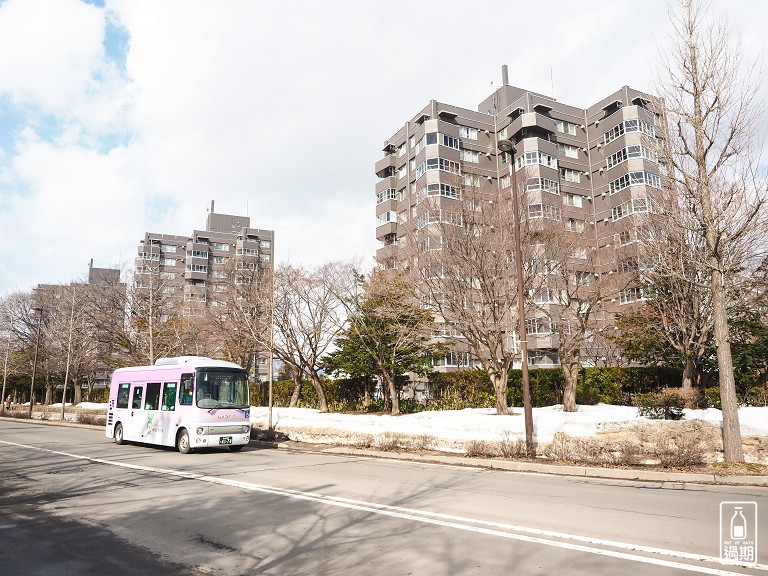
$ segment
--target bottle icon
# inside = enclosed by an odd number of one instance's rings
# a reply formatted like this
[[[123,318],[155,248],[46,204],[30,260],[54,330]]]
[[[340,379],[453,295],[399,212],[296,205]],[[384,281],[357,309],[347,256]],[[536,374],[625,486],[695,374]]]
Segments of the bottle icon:
[[[742,507],[734,507],[734,514],[731,519],[731,539],[736,540],[742,540],[747,538],[747,523],[742,511]]]

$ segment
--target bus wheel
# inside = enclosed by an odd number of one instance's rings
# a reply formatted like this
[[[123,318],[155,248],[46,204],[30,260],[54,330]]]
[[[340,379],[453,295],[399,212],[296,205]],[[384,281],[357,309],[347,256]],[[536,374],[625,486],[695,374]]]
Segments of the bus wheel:
[[[123,427],[121,423],[117,423],[114,430],[114,441],[116,445],[122,445],[124,441]]]
[[[239,452],[245,446],[241,445],[231,445],[230,447],[229,445],[229,450],[233,452]]]
[[[182,429],[179,433],[177,437],[177,448],[180,453],[185,454],[190,453],[190,445],[189,434],[186,429]]]

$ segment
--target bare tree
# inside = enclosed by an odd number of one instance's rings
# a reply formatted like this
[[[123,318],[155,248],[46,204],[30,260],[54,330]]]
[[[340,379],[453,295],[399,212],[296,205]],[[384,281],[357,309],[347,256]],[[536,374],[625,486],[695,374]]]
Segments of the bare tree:
[[[668,177],[671,190],[677,195],[679,212],[689,214],[695,227],[690,231],[701,238],[705,251],[703,264],[710,275],[714,341],[716,346],[723,417],[723,435],[725,459],[729,462],[743,461],[728,319],[728,285],[738,274],[750,269],[749,257],[755,255],[755,247],[763,247],[766,219],[766,184],[756,162],[761,147],[756,138],[762,112],[758,96],[763,74],[753,67],[748,71],[743,70],[740,46],[732,42],[727,21],[722,15],[710,20],[697,0],[680,0],[676,10],[671,15],[674,28],[674,46],[664,58],[663,76],[658,94],[662,97],[663,117],[666,127],[663,155],[668,163]]]
[[[597,254],[592,240],[577,229],[567,229],[562,221],[561,206],[552,206],[548,214],[543,210],[532,219],[529,213],[529,236],[535,251],[531,262],[532,308],[538,313],[528,320],[528,335],[529,341],[538,334],[555,336],[557,353],[564,377],[563,400],[563,411],[576,411],[576,392],[583,354],[598,330],[597,313],[606,292],[610,293],[614,276],[595,274]]]
[[[295,389],[291,401],[293,406],[297,400],[302,374],[308,376],[316,391],[320,412],[328,412],[328,406],[320,375],[320,360],[330,349],[334,341],[345,327],[346,319],[346,309],[344,298],[348,296],[355,274],[353,266],[347,263],[327,263],[311,270],[285,265],[279,267],[275,273],[274,319],[275,323],[275,350],[282,360],[294,367]]]
[[[509,191],[503,192],[499,186],[481,186],[480,178],[467,173],[467,184],[453,186],[439,185],[433,196],[428,192],[419,200],[418,219],[409,241],[425,304],[432,309],[439,323],[445,326],[444,332],[456,345],[463,346],[483,365],[494,387],[497,413],[506,414],[508,410],[507,391],[508,377],[516,356],[512,343],[517,307],[517,278],[514,272],[515,252],[513,226],[513,208]],[[523,261],[531,261],[525,255]]]

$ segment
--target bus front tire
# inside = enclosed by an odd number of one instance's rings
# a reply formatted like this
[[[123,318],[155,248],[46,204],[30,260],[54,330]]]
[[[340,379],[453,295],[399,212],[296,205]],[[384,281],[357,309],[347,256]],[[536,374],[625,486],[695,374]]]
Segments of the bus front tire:
[[[230,447],[229,445],[229,450],[233,452],[238,452],[243,449],[244,446],[242,445],[231,445]]]
[[[178,451],[182,454],[188,454],[190,451],[190,442],[188,430],[184,429],[179,432],[176,443]]]
[[[124,438],[123,427],[121,423],[117,423],[115,427],[114,432],[114,440],[115,444],[120,445],[124,444]]]

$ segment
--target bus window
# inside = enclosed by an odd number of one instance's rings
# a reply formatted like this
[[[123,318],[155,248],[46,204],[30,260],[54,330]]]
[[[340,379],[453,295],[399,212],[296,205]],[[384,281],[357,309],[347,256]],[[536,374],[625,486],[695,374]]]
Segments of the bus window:
[[[155,383],[148,383],[145,401],[145,409],[150,410],[158,410],[159,406],[161,384],[159,382]]]
[[[129,402],[129,393],[130,383],[120,383],[117,397],[117,401],[116,408],[128,408]]]
[[[133,390],[132,404],[131,407],[133,409],[141,409],[142,406],[143,388],[142,386],[135,386]]]
[[[161,410],[175,411],[176,399],[177,382],[166,382],[163,389],[162,404]]]
[[[180,405],[192,405],[193,393],[193,374],[182,374],[181,378]]]

